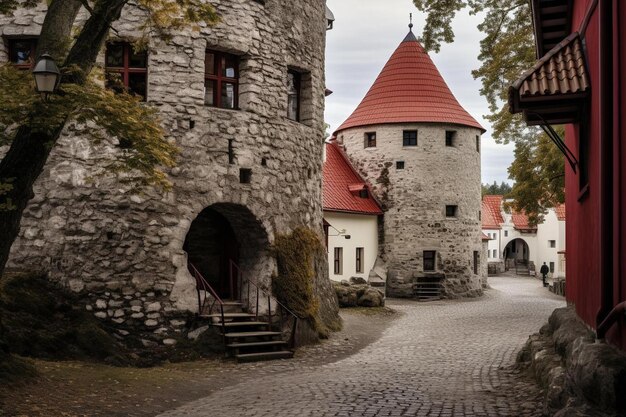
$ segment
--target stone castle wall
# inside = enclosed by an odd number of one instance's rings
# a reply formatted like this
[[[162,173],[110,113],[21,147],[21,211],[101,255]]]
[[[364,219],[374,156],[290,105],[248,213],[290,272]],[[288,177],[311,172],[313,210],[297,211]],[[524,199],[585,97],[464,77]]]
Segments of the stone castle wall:
[[[384,207],[385,213],[383,237],[379,250],[388,268],[388,295],[410,297],[413,293],[413,285],[418,277],[443,274],[445,295],[449,297],[478,295],[482,293],[483,266],[479,266],[478,274],[473,273],[473,252],[478,251],[480,257],[484,257],[479,216],[481,208],[480,177],[480,154],[476,148],[476,138],[482,133],[478,129],[458,126],[428,123],[412,124],[388,124],[348,129],[338,133],[337,139],[343,143],[353,164],[372,186],[375,194]],[[423,271],[423,253],[426,249],[437,251],[435,272]],[[403,147],[403,130],[418,130],[417,146]],[[365,132],[376,132],[377,147],[364,147]],[[445,130],[457,131],[453,147],[446,147],[445,140]],[[457,218],[446,218],[445,205],[458,205]],[[404,169],[396,169],[396,161],[404,161]]]
[[[82,131],[93,126],[68,125],[51,155],[45,171],[36,183],[35,196],[24,214],[20,236],[13,247],[9,266],[48,269],[52,277],[85,294],[95,315],[116,322],[121,329],[138,329],[157,341],[166,340],[185,323],[175,317],[180,310],[197,311],[195,284],[187,268],[187,255],[182,247],[192,222],[204,208],[211,207],[228,219],[243,247],[242,256],[252,253],[244,263],[254,278],[268,284],[276,264],[267,249],[277,233],[286,233],[298,226],[308,226],[322,234],[321,182],[324,94],[325,6],[322,0],[268,0],[263,4],[250,0],[214,0],[222,21],[214,27],[202,27],[198,33],[190,29],[175,33],[170,42],[151,37],[148,52],[148,103],[157,107],[168,137],[180,147],[179,165],[169,171],[174,190],[164,195],[150,189],[134,194],[109,177],[89,178],[95,171],[94,157],[119,152],[114,146],[94,146]],[[240,56],[239,110],[225,110],[204,106],[204,61],[206,49],[222,50]],[[33,10],[17,10],[14,17],[0,16],[0,32],[4,37],[38,35],[46,8],[41,6]],[[290,67],[311,75],[303,75],[302,124],[287,119],[287,72]],[[141,35],[137,30],[143,18],[141,12],[128,6],[114,27],[119,31],[110,38],[135,39]],[[240,167],[253,170],[250,184],[240,183]],[[7,61],[6,42],[0,42],[0,63]],[[233,140],[235,163],[229,164],[228,141]]]

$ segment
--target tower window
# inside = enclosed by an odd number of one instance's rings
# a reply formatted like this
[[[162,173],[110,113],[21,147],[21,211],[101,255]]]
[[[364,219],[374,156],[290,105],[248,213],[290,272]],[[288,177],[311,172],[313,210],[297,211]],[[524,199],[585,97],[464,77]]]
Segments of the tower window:
[[[446,131],[445,134],[445,142],[446,146],[451,147],[455,147],[456,131]]]
[[[287,117],[292,120],[296,121],[300,121],[301,93],[301,74],[293,70],[289,70],[287,76],[288,98]]]
[[[130,43],[124,42],[111,42],[106,45],[105,60],[106,86],[117,92],[126,91],[141,96],[145,102],[147,93],[147,51],[136,51]]]
[[[359,197],[365,199],[369,197],[369,194],[367,189],[363,189],[359,191]]]
[[[365,148],[370,147],[376,147],[376,132],[369,132],[365,133]]]
[[[445,209],[446,211],[446,217],[457,217],[458,206],[456,205],[446,205]]]
[[[252,170],[251,169],[241,168],[240,171],[240,183],[247,184],[249,184],[251,181]]]
[[[473,254],[473,271],[475,275],[478,275],[479,263],[479,253],[478,251],[474,251]]]
[[[478,135],[476,135],[476,151],[480,153],[480,136]]]
[[[423,251],[423,270],[426,271],[434,271],[435,269],[435,265],[436,251]]]
[[[215,51],[206,51],[205,56],[205,104],[209,106],[235,110],[238,106],[239,62],[239,57],[234,55]]]
[[[397,170],[401,170],[405,168],[405,162],[403,161],[396,161],[396,168]]]
[[[416,129],[411,131],[403,131],[403,146],[417,146],[417,133]]]
[[[549,243],[549,247],[551,248],[555,248],[556,246],[556,241],[554,240],[549,240],[548,243]]]

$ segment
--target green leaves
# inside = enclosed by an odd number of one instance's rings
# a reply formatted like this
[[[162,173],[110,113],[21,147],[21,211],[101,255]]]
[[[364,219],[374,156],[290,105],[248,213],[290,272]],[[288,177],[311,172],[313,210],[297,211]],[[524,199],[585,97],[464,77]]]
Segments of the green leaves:
[[[513,207],[518,210],[525,210],[531,223],[536,224],[541,221],[548,208],[553,207],[564,202],[565,195],[564,168],[564,157],[557,148],[550,140],[546,134],[542,133],[530,140],[517,142],[515,148],[515,160],[508,169],[509,175],[515,182],[509,197],[514,199]],[[562,136],[564,132],[563,126],[555,129]]]
[[[418,10],[424,12],[427,16],[426,21],[420,41],[427,51],[432,51],[439,52],[442,42],[449,43],[453,42],[454,38],[454,34],[451,23],[457,12],[467,6],[466,2],[462,0],[414,0],[414,3]]]
[[[171,39],[171,33],[184,28],[191,27],[199,31],[199,24],[211,25],[218,22],[219,18],[212,5],[208,2],[201,0],[137,0],[137,6],[146,12],[147,18],[142,28],[144,32],[144,39],[151,32],[158,34],[162,39],[167,40]]]
[[[480,44],[480,67],[472,71],[472,75],[482,83],[481,93],[488,101],[490,113],[485,117],[492,125],[492,136],[498,144],[515,143],[515,159],[508,171],[515,183],[509,197],[515,198],[515,208],[526,212],[532,222],[540,221],[547,208],[564,201],[564,166],[563,157],[545,134],[535,127],[527,127],[520,114],[512,115],[508,110],[508,90],[521,74],[536,62],[535,47],[530,4],[529,0],[513,0],[509,1],[495,0],[414,0],[416,7],[428,15],[422,39],[427,50],[439,51],[441,42],[453,42],[451,21],[462,8],[469,7],[471,14],[484,14],[484,18],[478,29],[485,35]]]
[[[156,110],[148,105],[140,102],[140,98],[127,93],[117,94],[102,87],[102,81],[92,77],[82,85],[71,83],[59,85],[59,91],[45,102],[35,91],[31,74],[27,71],[19,71],[9,64],[0,68],[0,137],[8,144],[19,125],[26,126],[35,131],[50,133],[67,121],[79,124],[77,135],[90,137],[96,146],[106,141],[113,144],[122,142],[127,145],[110,153],[104,153],[97,161],[95,175],[118,174],[121,182],[134,186],[154,185],[166,190],[172,187],[162,168],[174,166],[178,150],[176,146],[166,140]],[[96,126],[88,128],[80,128],[80,125]]]

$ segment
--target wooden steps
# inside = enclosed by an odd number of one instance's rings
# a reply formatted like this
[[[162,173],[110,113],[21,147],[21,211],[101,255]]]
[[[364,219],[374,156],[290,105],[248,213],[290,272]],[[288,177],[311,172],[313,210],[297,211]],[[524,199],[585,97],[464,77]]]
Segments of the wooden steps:
[[[293,358],[294,352],[288,348],[287,343],[283,338],[283,332],[272,330],[271,324],[267,321],[259,320],[257,316],[244,311],[240,302],[229,301],[224,303],[224,307],[228,304],[228,311],[223,314],[224,323],[222,320],[222,313],[217,313],[207,314],[200,317],[210,320],[210,325],[220,330],[223,335],[228,356],[234,357],[239,362],[248,362],[265,360],[284,359]]]
[[[236,355],[237,362],[247,362],[267,360],[286,359],[291,359],[294,355],[294,351],[289,351],[284,350],[282,351],[277,351],[261,352],[244,354],[240,354]]]

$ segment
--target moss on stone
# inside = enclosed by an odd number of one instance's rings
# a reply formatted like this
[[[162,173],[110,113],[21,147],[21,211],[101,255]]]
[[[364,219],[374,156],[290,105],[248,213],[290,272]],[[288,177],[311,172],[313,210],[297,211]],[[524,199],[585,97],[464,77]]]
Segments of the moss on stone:
[[[323,256],[324,248],[318,237],[311,229],[300,227],[293,230],[290,234],[277,236],[273,248],[278,267],[278,274],[272,278],[272,286],[273,292],[277,299],[296,314],[305,319],[317,333],[319,337],[327,337],[332,328],[320,318],[319,301],[315,293],[315,261],[318,256]]]

